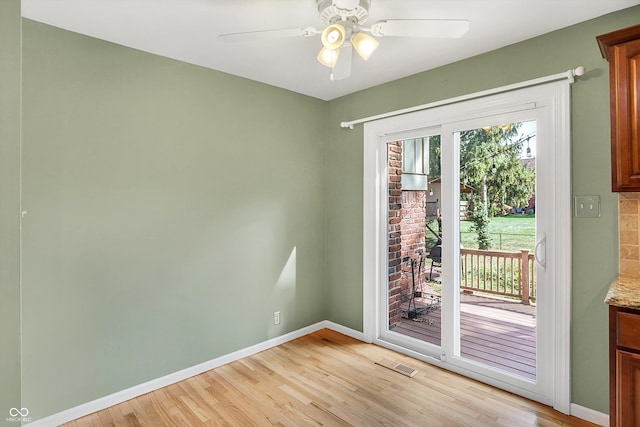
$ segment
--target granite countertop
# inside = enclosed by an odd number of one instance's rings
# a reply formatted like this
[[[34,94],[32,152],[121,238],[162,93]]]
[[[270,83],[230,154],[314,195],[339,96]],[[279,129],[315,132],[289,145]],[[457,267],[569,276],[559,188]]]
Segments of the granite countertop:
[[[640,309],[640,278],[625,276],[619,276],[613,280],[605,299],[605,303],[611,305],[636,309]]]

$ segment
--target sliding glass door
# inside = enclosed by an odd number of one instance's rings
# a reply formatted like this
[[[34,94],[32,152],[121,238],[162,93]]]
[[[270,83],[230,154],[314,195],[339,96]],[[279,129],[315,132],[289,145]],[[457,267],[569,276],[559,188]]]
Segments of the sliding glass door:
[[[371,194],[365,196],[376,213],[365,220],[365,268],[369,259],[377,262],[364,278],[375,277],[375,313],[366,313],[375,323],[373,341],[469,376],[548,404],[553,404],[557,360],[555,323],[556,307],[556,235],[558,219],[558,191],[564,184],[557,181],[558,128],[552,109],[542,103],[526,103],[498,109],[497,115],[460,108],[460,116],[452,108],[404,116],[379,127],[365,159],[375,171]]]
[[[546,109],[536,110],[485,117],[443,126],[443,157],[448,159],[444,168],[443,227],[452,237],[443,239],[444,299],[443,314],[444,331],[442,353],[447,362],[462,369],[495,379],[527,392],[549,398],[553,374],[553,312],[553,298],[550,277],[545,268],[546,236],[552,228],[553,205],[547,193],[555,188],[553,169],[545,152],[550,147],[537,136],[544,135],[550,124],[545,122]]]

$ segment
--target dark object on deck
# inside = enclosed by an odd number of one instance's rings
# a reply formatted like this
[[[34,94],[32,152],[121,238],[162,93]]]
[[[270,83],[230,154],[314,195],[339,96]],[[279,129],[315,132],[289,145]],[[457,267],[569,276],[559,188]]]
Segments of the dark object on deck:
[[[414,258],[411,259],[412,285],[409,301],[407,314],[407,318],[412,319],[418,317],[421,312],[425,311],[425,308],[418,308],[416,305],[415,298],[422,295],[420,279],[422,271],[422,267],[424,263],[424,256],[421,251],[418,259]],[[413,309],[411,308],[413,302]]]
[[[429,279],[431,282],[432,278],[434,264],[436,266],[441,266],[441,259],[442,247],[439,243],[438,245],[434,245],[430,250],[431,266],[430,270]]]

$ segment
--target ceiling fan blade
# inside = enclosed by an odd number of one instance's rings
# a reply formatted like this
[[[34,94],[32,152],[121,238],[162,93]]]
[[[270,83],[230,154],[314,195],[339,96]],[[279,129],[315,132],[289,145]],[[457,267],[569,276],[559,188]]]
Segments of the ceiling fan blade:
[[[321,32],[312,27],[295,27],[297,28],[292,28],[268,30],[234,33],[222,34],[218,36],[219,40],[226,42],[244,42],[267,39],[304,36],[305,37],[312,36]]]
[[[337,61],[335,65],[332,69],[330,79],[334,81],[337,80],[341,80],[347,78],[351,75],[351,68],[353,52],[353,47],[351,43],[345,42],[340,49],[340,54]]]
[[[401,20],[386,20],[375,23],[371,28],[371,32],[374,36],[419,37],[444,38],[458,38],[465,34],[469,28],[469,21],[464,20],[426,19],[409,19]]]

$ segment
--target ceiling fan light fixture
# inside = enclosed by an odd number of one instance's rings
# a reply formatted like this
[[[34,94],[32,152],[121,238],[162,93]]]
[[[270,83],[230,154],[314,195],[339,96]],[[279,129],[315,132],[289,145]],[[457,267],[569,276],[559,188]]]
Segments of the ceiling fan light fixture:
[[[339,48],[335,49],[330,49],[323,47],[319,53],[317,59],[321,64],[331,68],[335,67],[337,61],[339,56],[340,50]]]
[[[327,26],[322,33],[321,40],[324,47],[328,49],[338,49],[342,45],[345,40],[346,36],[346,31],[345,27],[339,24],[332,24],[334,25]]]
[[[377,48],[379,46],[379,42],[374,38],[366,34],[359,32],[353,37],[352,42],[354,48],[362,59],[366,61],[373,53]]]

